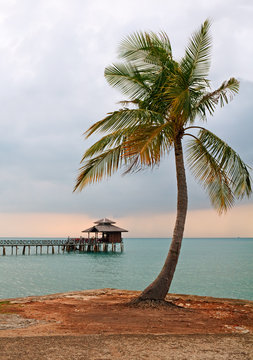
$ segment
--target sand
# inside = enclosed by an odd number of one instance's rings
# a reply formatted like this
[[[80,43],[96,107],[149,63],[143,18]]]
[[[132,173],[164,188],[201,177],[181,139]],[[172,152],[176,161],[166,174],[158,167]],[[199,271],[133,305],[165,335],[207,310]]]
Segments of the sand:
[[[97,359],[197,359],[201,360],[210,359],[214,360],[219,359],[253,359],[253,301],[237,300],[174,294],[166,298],[177,306],[146,308],[132,307],[128,306],[129,301],[138,295],[138,292],[109,289],[102,289],[24,298],[0,300],[0,359],[27,359]]]

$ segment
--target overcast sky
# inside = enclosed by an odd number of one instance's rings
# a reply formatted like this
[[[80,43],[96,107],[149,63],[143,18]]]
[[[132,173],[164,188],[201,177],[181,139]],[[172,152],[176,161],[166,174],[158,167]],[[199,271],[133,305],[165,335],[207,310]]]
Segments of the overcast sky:
[[[240,93],[232,102],[216,112],[206,126],[228,142],[242,157],[245,162],[253,166],[252,134],[253,126],[253,69],[252,65],[253,51],[253,5],[252,1],[212,0],[171,1],[167,0],[146,1],[96,0],[91,1],[79,0],[0,0],[0,124],[1,130],[0,153],[0,214],[1,236],[55,235],[64,236],[64,230],[79,234],[79,226],[88,227],[90,222],[104,216],[116,218],[120,224],[131,228],[131,235],[155,236],[154,229],[146,224],[156,217],[156,222],[163,230],[158,234],[164,236],[171,231],[176,202],[176,187],[173,157],[164,160],[159,169],[130,176],[116,175],[98,185],[88,187],[81,193],[72,193],[82,154],[96,138],[85,142],[82,134],[93,123],[101,119],[109,112],[117,109],[117,101],[123,98],[117,91],[109,87],[104,78],[104,68],[117,60],[117,46],[122,38],[138,30],[166,31],[170,38],[175,59],[180,59],[190,36],[207,17],[211,18],[213,43],[210,79],[216,87],[223,81],[233,76],[241,81]],[[253,199],[242,201],[227,219],[232,219],[230,224],[222,217],[224,223],[216,217],[217,225],[215,234],[209,221],[195,224],[193,218],[200,211],[208,217],[213,215],[207,196],[188,172],[189,202],[188,235],[237,236],[252,236]],[[235,228],[234,219],[239,223]],[[51,220],[55,219],[55,229]],[[63,223],[69,225],[65,230]]]

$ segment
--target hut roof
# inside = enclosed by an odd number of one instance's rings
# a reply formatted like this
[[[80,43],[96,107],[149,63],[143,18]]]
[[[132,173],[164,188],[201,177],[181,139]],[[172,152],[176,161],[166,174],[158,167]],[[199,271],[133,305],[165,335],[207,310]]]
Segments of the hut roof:
[[[113,224],[117,223],[107,218],[103,218],[103,219],[98,220],[93,223],[101,225],[104,224]]]
[[[94,225],[91,227],[87,229],[82,231],[83,232],[101,232],[105,233],[114,232],[127,232],[129,231],[111,224],[115,224],[115,222],[107,218],[104,218],[93,222],[97,225]]]
[[[128,230],[123,229],[113,225],[107,224],[109,225],[96,225],[91,227],[87,229],[82,231],[83,232],[105,232],[103,233],[110,232],[128,232]]]

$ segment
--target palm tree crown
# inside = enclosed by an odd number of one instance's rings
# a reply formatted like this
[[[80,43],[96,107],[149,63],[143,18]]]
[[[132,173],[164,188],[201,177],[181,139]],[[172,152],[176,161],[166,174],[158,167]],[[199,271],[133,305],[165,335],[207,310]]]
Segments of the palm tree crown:
[[[102,120],[97,122],[86,131],[87,138],[96,132],[101,132],[106,134],[85,152],[81,161],[85,165],[81,167],[74,191],[110,175],[123,165],[126,173],[138,170],[145,167],[152,167],[159,164],[161,159],[171,151],[177,140],[187,136],[189,140],[186,145],[187,154],[186,158],[194,175],[207,191],[213,206],[220,212],[228,209],[233,205],[235,198],[242,198],[251,194],[251,181],[247,165],[242,161],[237,153],[223,141],[204,127],[194,126],[194,120],[200,120],[206,122],[208,114],[212,115],[218,103],[222,106],[230,100],[239,91],[239,83],[234,77],[224,82],[215,91],[211,90],[208,75],[210,64],[211,39],[209,33],[210,23],[207,19],[198,31],[193,34],[185,51],[184,57],[178,62],[173,59],[169,38],[164,32],[156,33],[137,32],[127,37],[119,45],[119,56],[123,62],[109,66],[105,70],[105,77],[110,85],[118,88],[129,100],[121,102],[122,108],[109,114]]]

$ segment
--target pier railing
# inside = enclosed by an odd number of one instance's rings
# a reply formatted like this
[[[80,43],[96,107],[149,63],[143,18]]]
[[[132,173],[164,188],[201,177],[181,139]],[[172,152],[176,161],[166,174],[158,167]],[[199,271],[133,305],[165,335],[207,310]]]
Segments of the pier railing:
[[[66,239],[64,240],[35,240],[21,239],[9,240],[11,239],[3,240],[4,239],[0,240],[0,246],[37,246],[52,246],[65,245],[67,241]]]

